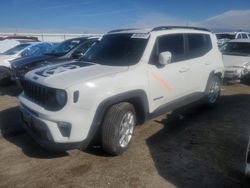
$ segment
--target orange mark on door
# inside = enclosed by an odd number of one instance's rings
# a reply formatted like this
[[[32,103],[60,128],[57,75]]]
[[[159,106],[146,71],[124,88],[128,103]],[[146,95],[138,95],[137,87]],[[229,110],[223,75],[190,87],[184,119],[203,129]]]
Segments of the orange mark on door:
[[[162,78],[157,74],[151,71],[150,73],[152,77],[156,80],[160,82],[160,84],[166,89],[164,90],[171,91],[172,89],[172,88],[170,84],[165,80]]]

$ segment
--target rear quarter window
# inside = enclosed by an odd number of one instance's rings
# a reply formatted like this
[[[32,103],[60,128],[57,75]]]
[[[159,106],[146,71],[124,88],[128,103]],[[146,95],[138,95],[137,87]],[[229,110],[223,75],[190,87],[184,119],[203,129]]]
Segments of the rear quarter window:
[[[243,39],[247,39],[248,38],[247,34],[243,33],[242,36]]]
[[[212,48],[212,44],[210,36],[207,34],[186,34],[187,38],[187,55],[186,53],[187,59],[202,57],[200,56],[202,56],[209,52]]]

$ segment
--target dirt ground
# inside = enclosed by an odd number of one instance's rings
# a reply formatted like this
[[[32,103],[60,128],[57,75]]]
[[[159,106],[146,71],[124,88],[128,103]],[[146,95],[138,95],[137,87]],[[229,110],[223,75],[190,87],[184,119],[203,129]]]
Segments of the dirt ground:
[[[18,103],[16,97],[18,90],[13,86],[0,90],[0,128],[3,135],[0,139],[0,187],[116,187],[181,187],[219,187],[235,188],[242,187],[250,187],[250,181],[244,178],[244,168],[245,152],[250,134],[250,86],[239,84],[223,87],[221,100],[217,108],[211,110],[200,106],[194,106],[179,110],[171,114],[162,116],[136,128],[133,141],[129,148],[122,156],[114,157],[107,156],[100,148],[92,148],[85,151],[73,150],[68,152],[58,153],[48,152],[35,143],[21,128],[21,122],[17,107]],[[13,127],[19,131],[12,133]]]

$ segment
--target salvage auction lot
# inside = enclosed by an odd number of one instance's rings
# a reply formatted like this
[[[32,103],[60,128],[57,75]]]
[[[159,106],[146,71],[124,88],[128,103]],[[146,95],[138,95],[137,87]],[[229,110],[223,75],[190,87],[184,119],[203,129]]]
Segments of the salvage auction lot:
[[[244,178],[244,168],[245,152],[250,132],[250,86],[239,84],[223,87],[222,96],[218,107],[212,110],[196,106],[180,110],[153,120],[142,126],[137,126],[134,139],[128,150],[123,155],[116,157],[107,156],[100,148],[91,148],[87,151],[72,150],[68,152],[56,153],[45,151],[32,140],[21,128],[21,123],[16,96],[19,91],[13,86],[0,89],[0,127],[3,135],[0,139],[0,187],[54,187],[59,186],[64,187],[68,186],[111,187],[247,187],[250,182]]]

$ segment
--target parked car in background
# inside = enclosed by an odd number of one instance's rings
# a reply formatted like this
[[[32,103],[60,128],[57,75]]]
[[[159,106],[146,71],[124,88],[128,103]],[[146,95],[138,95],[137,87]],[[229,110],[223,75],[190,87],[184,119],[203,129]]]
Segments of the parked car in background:
[[[22,36],[16,35],[12,35],[14,36],[10,36],[0,37],[0,53],[2,53],[17,45],[22,43],[33,42],[38,42],[38,38],[36,37]]]
[[[250,39],[250,33],[246,32],[225,32],[221,33],[216,33],[216,36],[218,41],[218,45],[221,46],[226,42],[227,42],[234,39]]]
[[[225,68],[224,81],[249,79],[248,78],[250,74],[250,39],[234,39],[224,44],[220,49],[223,55],[223,60]]]
[[[53,43],[45,42],[31,42],[27,43],[22,43],[6,51],[0,55],[0,85],[4,85],[8,84],[11,80],[11,73],[10,69],[11,65],[11,61],[16,60],[14,59],[19,59],[31,56],[35,56],[48,52],[52,49],[54,44]]]
[[[22,42],[20,42],[16,40],[9,39],[1,41],[0,42],[0,56],[1,54],[2,53],[6,51],[9,50],[9,49],[14,47],[21,43]]]
[[[25,42],[33,42],[31,41],[36,42],[34,41],[38,42],[39,41],[37,37],[30,36],[14,35],[11,35],[7,36],[2,36],[0,37],[0,41],[7,40],[16,40],[22,42],[20,41]]]
[[[105,35],[88,50],[81,59],[73,62],[36,69],[27,73],[23,81],[23,91],[19,97],[22,116],[25,123],[25,128],[32,137],[45,148],[58,149],[86,148],[96,136],[99,136],[104,150],[111,155],[119,155],[127,149],[132,138],[134,127],[137,123],[142,123],[149,119],[202,99],[207,105],[212,106],[217,104],[220,94],[220,85],[223,75],[223,67],[222,56],[218,49],[217,42],[215,35],[206,29],[187,27],[175,27],[163,26],[150,29],[134,30],[128,29],[112,31]]]
[[[81,58],[86,51],[91,47],[91,45],[97,41],[99,37],[93,36],[91,37],[85,37],[70,39],[63,42],[59,44],[51,51],[47,53],[39,55],[40,56],[35,56],[24,58],[13,61],[12,61],[11,65],[12,75],[13,79],[20,83],[19,80],[23,78],[23,77],[27,72],[40,67],[45,66],[51,65],[59,63],[63,63],[63,62]]]

